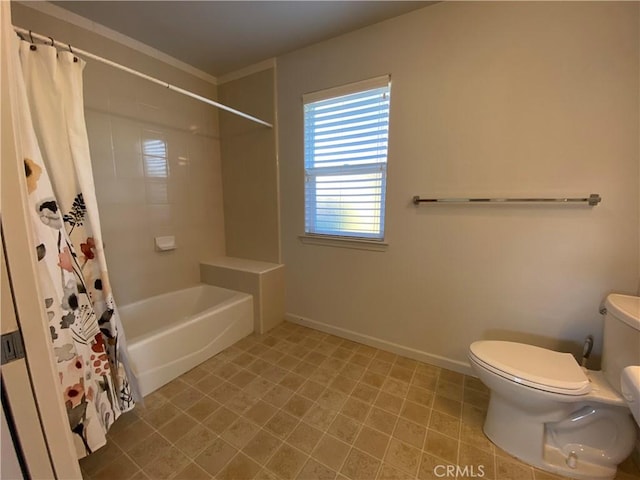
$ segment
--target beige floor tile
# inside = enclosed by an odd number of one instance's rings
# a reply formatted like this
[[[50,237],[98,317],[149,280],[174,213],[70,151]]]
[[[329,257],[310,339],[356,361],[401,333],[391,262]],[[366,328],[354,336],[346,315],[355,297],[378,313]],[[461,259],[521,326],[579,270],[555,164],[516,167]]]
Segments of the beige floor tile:
[[[265,464],[266,462],[281,445],[282,445],[283,441],[268,432],[264,430],[260,430],[244,447],[242,451],[248,456],[260,464]]]
[[[346,401],[342,408],[341,413],[360,422],[364,422],[371,408],[370,404],[364,402],[358,399],[353,397],[349,397]]]
[[[364,424],[388,434],[392,433],[398,418],[398,416],[385,411],[375,407],[371,409],[371,411]]]
[[[194,458],[212,443],[217,437],[216,433],[205,427],[204,425],[200,424],[195,427],[175,442],[175,446],[178,448],[190,458]]]
[[[167,402],[154,409],[149,411],[145,411],[142,418],[154,428],[159,428],[163,425],[171,420],[181,413],[179,409],[175,406],[169,402]]]
[[[457,459],[458,447],[458,442],[456,439],[445,436],[433,430],[428,430],[424,450],[430,454],[451,463],[455,463]]]
[[[462,402],[456,401],[436,394],[434,398],[433,405],[433,409],[459,418],[461,417],[462,409]]]
[[[260,427],[254,423],[242,417],[240,417],[220,435],[222,439],[239,449],[243,447],[257,434],[260,429]]]
[[[186,388],[188,384],[184,382],[179,378],[174,380],[163,386],[157,390],[157,393],[163,396],[168,399],[169,399],[178,394],[182,392]]]
[[[264,428],[276,436],[282,439],[286,438],[293,430],[297,425],[300,420],[283,411],[279,411],[265,424]]]
[[[184,374],[180,376],[180,380],[188,384],[193,385],[199,382],[199,381],[210,373],[208,369],[200,365],[190,370]]]
[[[423,426],[410,421],[404,418],[399,418],[392,436],[410,445],[419,449],[423,448],[427,429]]]
[[[386,449],[390,439],[389,435],[383,433],[368,427],[364,426],[361,430],[354,444],[354,446],[377,459],[383,459]]]
[[[433,403],[434,396],[433,392],[415,385],[411,385],[408,392],[407,391],[406,399],[413,402],[426,407],[430,409]]]
[[[159,429],[158,432],[172,443],[175,443],[180,438],[185,435],[196,426],[198,422],[186,414],[181,413],[168,422]]]
[[[390,369],[389,376],[396,379],[401,380],[408,383],[410,382],[413,376],[413,370],[411,369],[404,368],[396,364]]]
[[[209,374],[201,380],[194,385],[194,388],[206,394],[207,394],[219,387],[220,385],[224,384],[225,380],[218,376],[214,374]]]
[[[462,402],[463,398],[463,384],[453,383],[440,379],[437,386],[435,394],[455,401]]]
[[[305,422],[323,431],[327,430],[335,418],[338,414],[337,410],[333,410],[317,406],[315,406],[308,411],[304,418]]]
[[[464,403],[470,404],[482,409],[486,410],[488,406],[489,400],[489,392],[484,392],[478,391],[471,389],[464,390],[463,399]]]
[[[404,398],[407,394],[409,390],[409,383],[391,377],[387,377],[381,388],[382,391],[395,396],[398,397]]]
[[[213,371],[214,374],[223,379],[227,380],[232,377],[240,371],[240,367],[230,363],[223,363],[219,368]]]
[[[388,464],[383,463],[382,467],[379,472],[377,479],[380,480],[413,480],[414,476],[398,469],[395,467]]]
[[[398,356],[395,361],[395,365],[401,366],[401,367],[409,369],[413,371],[417,366],[420,363],[417,361],[406,357],[400,356]]]
[[[398,397],[390,394],[386,392],[381,391],[378,396],[374,403],[375,406],[382,409],[394,414],[399,414],[402,408],[404,402],[403,398]]]
[[[217,480],[253,480],[261,469],[261,466],[251,459],[239,452],[216,476]]]
[[[122,457],[110,462],[91,476],[92,479],[101,480],[111,480],[115,479],[128,480],[140,471],[139,466],[137,465],[124,455]]]
[[[186,410],[199,400],[202,398],[202,392],[195,388],[191,387],[187,387],[183,391],[171,398],[171,402],[177,407],[182,410]]]
[[[356,385],[357,381],[353,379],[346,377],[342,375],[337,375],[329,385],[329,388],[340,392],[348,395],[352,392]]]
[[[340,471],[344,475],[349,479],[358,480],[370,480],[375,478],[382,462],[369,455],[354,448],[349,452]]]
[[[463,467],[466,466],[472,469],[472,471],[479,475],[479,471],[483,473],[483,478],[490,480],[496,478],[495,475],[494,460],[495,456],[491,453],[468,444],[460,442],[458,460],[458,465]],[[498,478],[497,480],[502,480]]]
[[[441,380],[457,384],[462,385],[464,381],[464,375],[460,373],[445,369],[441,369],[440,374],[440,378]]]
[[[362,424],[352,419],[341,414],[338,414],[327,431],[339,439],[350,444],[354,441],[360,429]]]
[[[390,464],[404,471],[413,475],[417,474],[420,462],[421,454],[421,450],[411,446],[395,438],[392,438],[385,456],[385,462]]]
[[[287,439],[287,442],[306,453],[311,453],[314,448],[323,434],[321,431],[303,422],[300,422]]]
[[[273,388],[275,384],[266,379],[258,376],[258,377],[243,388],[243,391],[257,398],[263,398],[266,393]]]
[[[436,410],[433,410],[429,422],[429,429],[433,430],[452,438],[459,439],[460,427],[461,423],[459,419]]]
[[[314,381],[308,380],[298,389],[297,393],[307,398],[314,400],[325,390],[325,386]]]
[[[220,434],[234,422],[239,416],[235,413],[225,407],[222,407],[218,409],[203,422],[203,425],[210,429],[214,432]]]
[[[363,375],[360,380],[361,382],[377,389],[381,388],[385,381],[385,376],[374,373],[370,371],[366,371]]]
[[[430,409],[426,407],[409,401],[405,401],[400,416],[415,423],[417,423],[426,427],[428,425],[431,411]]]
[[[397,356],[396,354],[382,350],[378,350],[375,355],[375,359],[376,359],[392,364],[394,363]]]
[[[390,369],[391,371],[392,364],[377,358],[374,358],[368,366],[367,369],[377,374],[385,376],[389,373]]]
[[[251,420],[255,423],[262,426],[277,412],[277,408],[261,400],[254,405],[246,412],[245,411],[245,416]]]
[[[80,459],[79,463],[82,470],[90,476],[94,474],[115,460],[122,457],[123,451],[113,442],[108,441],[106,445],[92,453],[92,454]],[[118,433],[123,433],[122,431]]]
[[[455,473],[452,475],[448,475],[446,468],[450,465],[455,469],[455,463],[450,463],[426,453],[423,452],[417,478],[421,480],[433,480],[445,478],[455,478]]]
[[[516,460],[512,461],[511,460],[501,456],[496,456],[496,479],[503,479],[508,478],[512,480],[533,480],[533,468]]]
[[[241,391],[240,388],[227,382],[226,382],[218,386],[208,393],[208,395],[219,403],[224,404]]]
[[[335,410],[340,410],[348,397],[344,394],[335,390],[327,389],[318,397],[316,401],[319,406],[330,409]]]
[[[283,406],[289,399],[293,395],[293,391],[284,387],[280,385],[277,385],[264,395],[262,399],[267,402],[279,408]]]
[[[220,438],[217,438],[201,453],[195,458],[195,462],[204,470],[211,475],[216,475],[228,462],[237,452],[235,448]]]
[[[166,450],[171,446],[170,442],[163,437],[159,433],[155,432],[137,445],[127,452],[128,456],[139,466],[143,468],[150,463],[163,455]]]
[[[478,378],[469,376],[464,376],[464,387],[465,389],[469,388],[483,392],[489,393],[489,390]]]
[[[313,401],[304,397],[300,395],[294,394],[281,409],[296,417],[301,418],[311,409],[313,405]]]
[[[415,373],[413,378],[411,384],[416,386],[434,392],[436,388],[438,377],[436,374],[425,374]]]
[[[169,479],[177,472],[182,470],[186,465],[190,463],[190,459],[175,447],[170,447],[159,457],[143,468],[144,473],[151,479],[158,480]]]
[[[243,391],[240,391],[225,403],[226,407],[240,415],[242,415],[254,405],[259,399]]]
[[[349,445],[329,435],[324,435],[320,440],[313,452],[311,456],[325,465],[336,471],[339,470],[350,449]]]
[[[314,459],[310,458],[306,463],[300,472],[297,477],[298,480],[333,480],[336,476],[336,472],[321,464]]]
[[[197,401],[187,409],[186,408],[186,413],[193,417],[196,421],[201,422],[214,412],[218,408],[220,407],[220,404],[208,396],[204,396],[200,393],[200,399]]]
[[[293,373],[288,373],[278,384],[295,392],[306,382],[306,378],[300,375]]]
[[[300,471],[307,460],[308,456],[300,451],[285,443],[277,450],[266,466],[279,477],[285,480],[291,480],[295,478]]]
[[[174,478],[176,480],[208,480],[212,479],[212,475],[209,474],[196,464],[191,462],[181,469]]]
[[[354,389],[350,395],[362,401],[372,404],[375,400],[379,393],[378,389],[366,383],[360,382]]]
[[[154,432],[154,428],[143,420],[137,420],[126,429],[117,431],[116,433],[109,432],[109,440],[113,441],[119,447],[126,452],[137,445]],[[91,454],[89,458],[94,457]],[[110,446],[108,442],[106,446]],[[102,450],[101,448],[98,452]]]

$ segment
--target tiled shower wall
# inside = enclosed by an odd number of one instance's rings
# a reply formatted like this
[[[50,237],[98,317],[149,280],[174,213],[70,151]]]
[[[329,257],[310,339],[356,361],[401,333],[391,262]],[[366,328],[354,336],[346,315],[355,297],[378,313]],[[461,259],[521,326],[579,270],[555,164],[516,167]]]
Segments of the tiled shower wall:
[[[198,263],[202,258],[224,254],[224,236],[219,146],[213,119],[216,112],[211,108],[161,88],[128,78],[116,71],[104,72],[109,78],[109,92],[105,100],[100,94],[104,81],[87,73],[85,86],[86,112],[96,187],[113,287],[118,302],[125,303],[159,293],[185,287],[199,280]],[[170,252],[157,252],[154,248],[154,236],[175,235],[177,249]]]
[[[121,305],[157,294],[189,286],[199,281],[199,260],[225,254],[224,220],[217,112],[214,108],[97,62],[89,60],[84,71],[85,112],[91,152],[94,177],[110,278],[116,301]],[[166,64],[80,28],[19,4],[12,4],[14,23],[79,47],[214,99],[217,93],[215,86]],[[177,248],[170,252],[155,252],[154,236],[175,235]]]

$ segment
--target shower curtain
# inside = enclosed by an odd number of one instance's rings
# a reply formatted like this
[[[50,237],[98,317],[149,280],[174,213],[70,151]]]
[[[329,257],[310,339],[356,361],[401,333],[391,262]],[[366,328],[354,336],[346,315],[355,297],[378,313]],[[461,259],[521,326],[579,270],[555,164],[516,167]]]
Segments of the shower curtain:
[[[109,284],[92,173],[83,109],[82,86],[82,71],[85,63],[69,51],[58,51],[52,46],[31,43],[17,38],[6,21],[2,26],[4,40],[14,45],[8,62],[18,106],[14,122],[22,151],[29,203],[38,264],[39,283],[43,297],[39,299],[48,316],[52,347],[56,361],[62,394],[79,459],[106,444],[106,432],[120,414],[135,407],[134,397],[138,398],[134,378],[129,368],[125,339]]]

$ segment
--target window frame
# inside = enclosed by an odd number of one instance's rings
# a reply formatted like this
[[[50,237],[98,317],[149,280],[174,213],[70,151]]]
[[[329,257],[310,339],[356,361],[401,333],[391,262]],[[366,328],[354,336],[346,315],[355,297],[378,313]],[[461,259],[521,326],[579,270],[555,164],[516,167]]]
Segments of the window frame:
[[[389,126],[387,126],[386,139],[387,144],[384,157],[384,161],[372,162],[368,164],[358,165],[307,166],[308,131],[307,126],[306,106],[313,103],[382,88],[386,88],[389,96],[391,92],[391,75],[384,75],[369,79],[319,91],[306,94],[302,96],[303,114],[304,184],[304,223],[305,233],[298,236],[304,244],[316,244],[372,250],[385,250],[388,245],[386,241],[387,232],[386,225],[387,207],[386,203],[389,148]],[[307,228],[317,220],[318,208],[317,202],[311,209],[314,214],[312,219],[309,218],[308,193],[307,183],[310,177],[309,172],[313,173],[312,178],[316,179],[316,174],[325,172],[329,175],[336,175],[342,172],[346,175],[383,173],[380,179],[380,197],[376,211],[380,216],[380,223],[379,234],[350,234],[330,233],[310,231],[314,228]],[[390,124],[390,105],[385,121]]]

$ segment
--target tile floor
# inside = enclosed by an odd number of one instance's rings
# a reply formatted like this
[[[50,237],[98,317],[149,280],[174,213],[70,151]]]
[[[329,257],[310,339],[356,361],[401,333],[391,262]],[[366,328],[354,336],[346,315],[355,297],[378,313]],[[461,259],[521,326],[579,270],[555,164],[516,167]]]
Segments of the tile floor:
[[[109,444],[80,462],[85,479],[176,479],[180,480],[311,479],[391,480],[447,478],[447,465],[467,466],[465,478],[542,480],[562,478],[529,467],[493,446],[481,431],[488,400],[488,391],[477,379],[286,322],[262,337],[250,336],[146,397],[144,407],[139,406],[119,419],[109,432]],[[630,461],[626,461],[617,477],[621,480],[640,478],[640,470]]]

